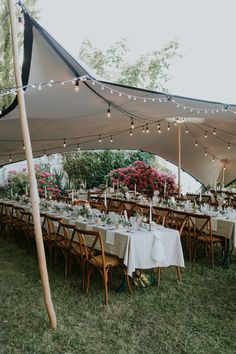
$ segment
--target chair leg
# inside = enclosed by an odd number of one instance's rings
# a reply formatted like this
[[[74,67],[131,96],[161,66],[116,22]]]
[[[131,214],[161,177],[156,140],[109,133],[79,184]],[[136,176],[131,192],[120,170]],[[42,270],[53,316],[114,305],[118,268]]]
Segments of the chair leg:
[[[104,283],[105,293],[105,305],[109,304],[108,303],[108,275],[109,267],[107,270],[106,268],[103,274]]]
[[[88,267],[87,272],[87,280],[86,295],[87,295],[90,285],[90,278],[93,268],[92,267]]]
[[[177,277],[180,282],[182,282],[182,278],[181,274],[180,269],[177,265],[176,267]]]
[[[160,284],[161,272],[161,267],[158,267],[157,270],[157,285],[159,288]]]
[[[124,265],[124,268],[123,268],[126,280],[128,291],[131,295],[132,293],[132,291],[129,279],[129,276],[126,268]]]

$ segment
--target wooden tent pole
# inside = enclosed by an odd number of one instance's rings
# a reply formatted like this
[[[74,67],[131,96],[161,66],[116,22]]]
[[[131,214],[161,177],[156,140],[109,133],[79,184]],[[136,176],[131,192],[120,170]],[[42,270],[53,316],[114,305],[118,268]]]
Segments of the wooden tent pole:
[[[181,195],[181,123],[179,123],[178,126],[178,196],[180,199]]]
[[[10,19],[12,39],[13,54],[16,86],[20,88],[17,92],[22,133],[25,146],[26,156],[28,168],[30,187],[30,191],[33,214],[36,243],[38,256],[40,276],[41,276],[42,285],[45,303],[48,314],[51,327],[55,329],[57,324],[56,317],[53,306],[50,289],[47,269],[45,255],[41,226],[39,203],[39,197],[34,167],[31,143],[26,112],[24,96],[22,87],[22,83],[18,50],[16,16],[15,16],[13,0],[8,0],[8,6],[10,15]]]

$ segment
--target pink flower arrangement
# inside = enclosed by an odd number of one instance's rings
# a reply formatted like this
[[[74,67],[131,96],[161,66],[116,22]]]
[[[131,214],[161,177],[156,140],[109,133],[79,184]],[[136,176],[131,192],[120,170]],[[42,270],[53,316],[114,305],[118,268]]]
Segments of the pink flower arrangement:
[[[114,185],[120,184],[126,185],[131,191],[135,189],[136,184],[136,191],[142,193],[146,193],[153,196],[154,191],[159,191],[160,196],[163,196],[165,190],[165,196],[168,196],[176,192],[177,188],[174,175],[168,175],[167,173],[161,172],[156,171],[155,169],[141,161],[136,161],[133,166],[129,166],[125,168],[121,168],[114,170],[110,172],[109,176],[111,180]]]

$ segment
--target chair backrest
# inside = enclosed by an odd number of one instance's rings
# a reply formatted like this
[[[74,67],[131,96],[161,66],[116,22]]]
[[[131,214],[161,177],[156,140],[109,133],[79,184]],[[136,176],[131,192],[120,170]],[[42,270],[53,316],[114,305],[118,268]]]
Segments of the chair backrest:
[[[110,198],[108,200],[107,212],[115,212],[119,214],[121,214],[123,210],[122,205],[122,200],[118,199]]]
[[[211,216],[200,214],[188,214],[189,226],[189,232],[191,233],[191,237],[195,238],[200,237],[204,238],[205,239],[209,239],[209,237],[211,242],[212,238],[212,229]]]
[[[150,210],[150,206],[141,204],[136,203],[138,204],[135,205],[135,209],[138,214],[148,217],[149,215]]]
[[[68,249],[74,236],[76,226],[73,224],[64,223],[64,221],[63,220],[59,220],[59,224],[56,235],[57,239],[63,240],[64,242],[64,247]]]
[[[169,211],[165,217],[164,224],[164,226],[169,228],[178,230],[180,235],[181,237],[183,233],[183,232],[187,226],[188,222],[188,216],[183,212],[179,211],[169,210]]]
[[[49,238],[52,235],[56,235],[57,231],[59,227],[59,222],[62,221],[63,221],[63,219],[62,217],[49,215],[47,214],[45,218],[46,220]]]
[[[103,239],[101,233],[97,231],[90,231],[77,228],[75,230],[80,241],[81,246],[84,250],[84,253],[87,260],[93,260],[94,265],[98,264],[96,257],[98,251],[99,251],[101,255],[102,263],[103,268],[105,268],[105,256]]]

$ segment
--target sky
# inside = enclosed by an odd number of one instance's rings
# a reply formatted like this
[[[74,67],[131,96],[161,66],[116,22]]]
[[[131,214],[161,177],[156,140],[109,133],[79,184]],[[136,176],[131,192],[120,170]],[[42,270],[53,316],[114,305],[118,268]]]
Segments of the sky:
[[[83,40],[90,39],[94,46],[106,50],[116,41],[126,37],[130,50],[129,58],[131,62],[141,54],[160,49],[171,40],[179,40],[179,51],[182,55],[182,59],[176,58],[171,62],[170,74],[171,78],[166,86],[170,93],[180,95],[232,104],[236,104],[236,94],[235,90],[236,74],[235,68],[236,58],[235,38],[236,28],[235,16],[236,12],[236,0],[171,0],[167,1],[159,0],[83,0],[38,0],[38,6],[41,10],[39,23],[63,45],[74,57],[78,58],[79,49]]]

